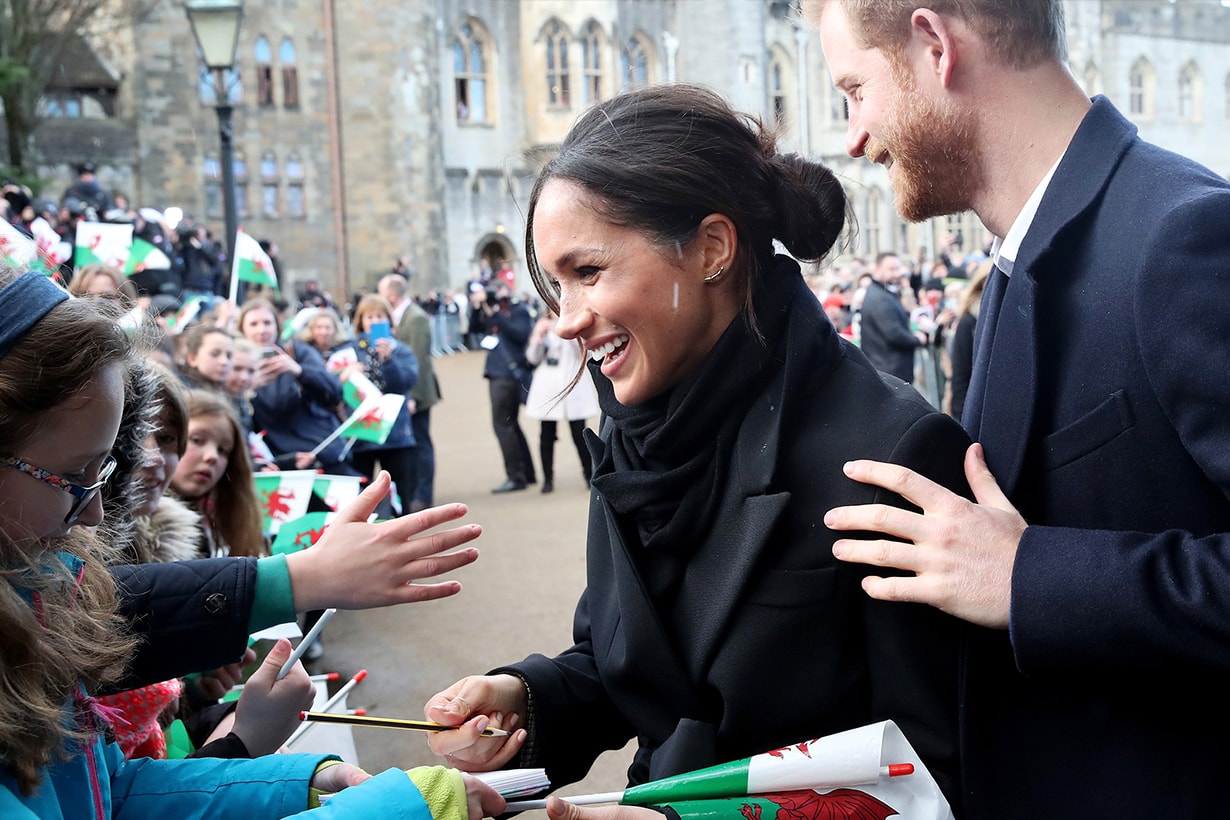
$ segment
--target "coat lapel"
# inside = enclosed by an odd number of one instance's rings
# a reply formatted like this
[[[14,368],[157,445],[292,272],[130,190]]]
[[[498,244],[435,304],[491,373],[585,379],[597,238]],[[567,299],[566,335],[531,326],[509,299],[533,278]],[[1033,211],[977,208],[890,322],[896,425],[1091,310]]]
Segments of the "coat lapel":
[[[1096,203],[1122,156],[1136,137],[1136,127],[1122,117],[1104,97],[1098,97],[1079,127],[1044,196],[1015,261],[1012,275],[1006,282],[996,324],[979,329],[977,363],[970,388],[980,387],[981,414],[969,413],[971,435],[984,444],[988,465],[1007,495],[1011,498],[1020,476],[1033,423],[1038,377],[1037,335],[1040,331],[1039,306],[1045,314],[1047,278],[1063,275],[1067,254],[1063,252],[1065,235],[1083,213]],[[984,307],[992,297],[990,287],[983,301]]]
[[[731,616],[742,599],[744,591],[769,537],[791,498],[790,492],[768,493],[778,460],[781,432],[782,407],[786,385],[791,362],[779,368],[769,387],[758,399],[746,416],[733,449],[730,478],[720,503],[718,516],[705,543],[694,555],[680,589],[679,611],[688,612],[693,622],[693,641],[688,648],[685,662],[694,676],[703,676],[720,646]]]

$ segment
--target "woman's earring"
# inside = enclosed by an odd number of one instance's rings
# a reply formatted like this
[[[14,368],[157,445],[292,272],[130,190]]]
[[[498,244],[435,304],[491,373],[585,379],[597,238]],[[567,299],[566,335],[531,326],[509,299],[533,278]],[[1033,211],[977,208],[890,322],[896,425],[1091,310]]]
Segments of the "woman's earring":
[[[724,266],[720,266],[716,271],[709,275],[703,278],[703,282],[713,282],[721,276],[724,271]]]

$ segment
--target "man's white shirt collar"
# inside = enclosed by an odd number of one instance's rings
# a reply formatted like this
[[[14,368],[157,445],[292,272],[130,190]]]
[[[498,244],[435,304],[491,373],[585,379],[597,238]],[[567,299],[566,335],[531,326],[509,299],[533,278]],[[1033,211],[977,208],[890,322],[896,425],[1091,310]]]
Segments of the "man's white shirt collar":
[[[1006,236],[1002,239],[996,237],[993,243],[991,254],[995,265],[1008,276],[1012,274],[1015,260],[1019,254],[1020,247],[1034,220],[1041,202],[1056,170],[1065,155],[1061,154],[1036,187],[1011,226]]]

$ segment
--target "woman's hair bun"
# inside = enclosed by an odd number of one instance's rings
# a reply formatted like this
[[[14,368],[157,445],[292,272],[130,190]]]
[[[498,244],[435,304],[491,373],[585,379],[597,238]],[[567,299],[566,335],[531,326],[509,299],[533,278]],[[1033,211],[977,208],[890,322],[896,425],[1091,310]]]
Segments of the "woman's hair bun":
[[[843,188],[831,170],[822,164],[792,153],[774,155],[769,162],[775,183],[773,196],[777,237],[793,256],[803,261],[816,261],[825,256],[840,236],[847,217],[847,199]]]

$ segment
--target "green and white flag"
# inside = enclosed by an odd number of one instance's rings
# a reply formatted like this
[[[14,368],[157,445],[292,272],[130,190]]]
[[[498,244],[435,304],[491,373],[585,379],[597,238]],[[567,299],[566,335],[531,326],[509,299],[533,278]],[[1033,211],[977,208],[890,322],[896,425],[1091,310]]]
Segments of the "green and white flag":
[[[233,256],[232,275],[232,282],[242,281],[257,284],[267,285],[276,289],[278,285],[272,261],[255,239],[241,230],[237,231]]]
[[[129,253],[121,270],[127,277],[145,270],[166,270],[171,268],[171,261],[164,252],[152,244],[140,238],[134,238]]]
[[[341,426],[339,435],[343,437],[382,444],[387,440],[393,425],[406,401],[406,396],[398,394],[379,394],[364,401]]]
[[[303,470],[260,473],[254,476],[258,501],[261,510],[264,533],[276,535],[283,523],[302,517],[305,513],[311,500],[313,488],[317,474],[315,470]]]
[[[316,496],[334,512],[357,498],[361,491],[364,478],[357,476],[318,475],[315,481],[313,491]]]
[[[564,798],[575,805],[610,803],[643,806],[670,806],[685,820],[746,820],[750,818],[886,818],[896,816],[918,820],[953,820],[952,811],[932,776],[894,722],[884,721],[821,738],[805,741],[743,759],[634,786],[623,791]],[[510,803],[506,811],[523,811],[545,807],[537,801]]]
[[[343,398],[346,404],[353,408],[357,408],[370,399],[380,396],[381,392],[363,373],[355,370],[343,384]]]
[[[272,554],[293,553],[314,545],[319,539],[336,516],[336,512],[313,512],[283,523],[279,529],[271,547]]]
[[[107,223],[79,222],[76,229],[74,263],[74,267],[79,269],[87,265],[99,263],[123,270],[130,255],[130,251],[133,241],[133,226]]]

